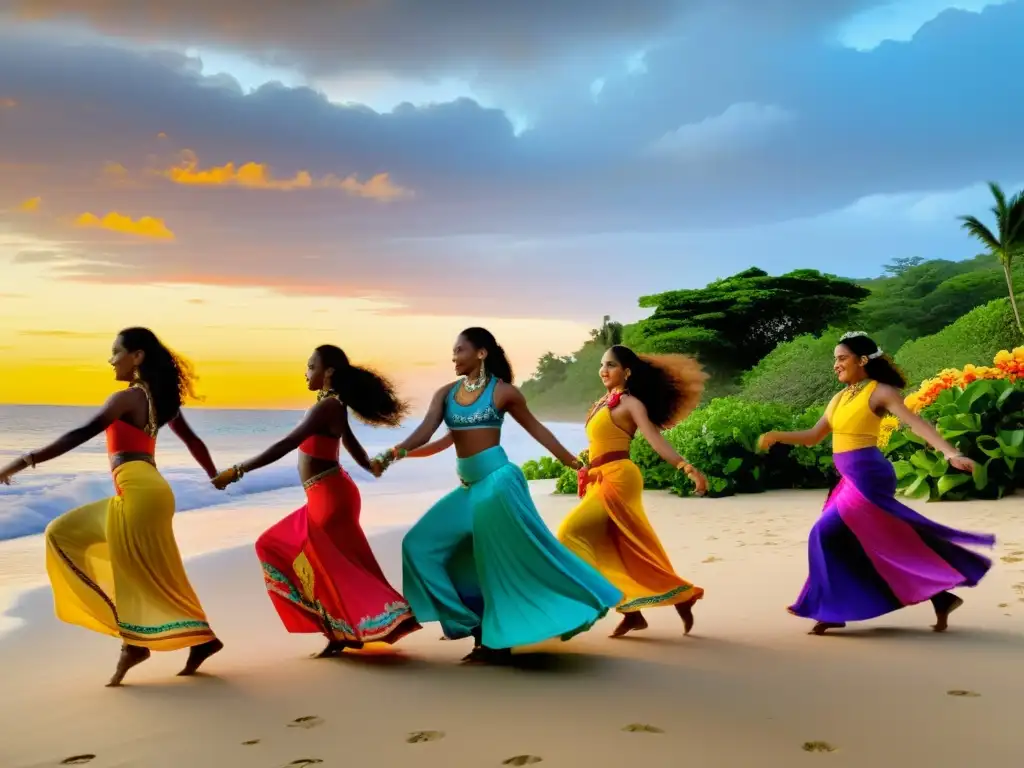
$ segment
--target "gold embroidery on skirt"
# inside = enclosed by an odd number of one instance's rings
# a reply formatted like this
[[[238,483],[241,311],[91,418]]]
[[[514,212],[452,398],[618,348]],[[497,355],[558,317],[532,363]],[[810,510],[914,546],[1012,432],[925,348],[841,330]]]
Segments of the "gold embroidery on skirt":
[[[316,605],[316,600],[314,596],[314,585],[315,581],[312,567],[307,558],[304,552],[300,552],[293,563],[293,568],[299,579],[304,596],[312,603]]]

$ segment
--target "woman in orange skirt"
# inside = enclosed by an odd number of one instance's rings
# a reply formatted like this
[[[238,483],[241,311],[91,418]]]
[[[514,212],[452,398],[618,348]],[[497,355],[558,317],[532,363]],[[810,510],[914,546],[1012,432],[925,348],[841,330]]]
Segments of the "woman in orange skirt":
[[[352,365],[341,348],[328,345],[318,347],[309,359],[306,374],[309,390],[318,390],[317,402],[292,432],[259,455],[222,472],[212,482],[221,489],[250,472],[274,462],[298,448],[300,474],[308,502],[263,533],[255,543],[269,596],[289,633],[323,633],[329,642],[319,656],[327,657],[369,642],[392,643],[420,628],[406,600],[387,581],[359,524],[361,501],[357,485],[338,463],[341,443],[360,466],[373,473],[369,457],[353,433],[348,420],[349,408],[366,424],[399,426],[408,409],[396,396],[390,382],[370,370]]]
[[[630,444],[638,430],[660,456],[691,478],[699,494],[706,493],[706,481],[702,474],[678,454],[660,433],[682,420],[700,401],[706,376],[695,361],[682,355],[639,356],[627,347],[616,345],[605,352],[599,373],[608,393],[592,406],[586,426],[589,443],[589,465],[578,472],[581,501],[563,522],[557,536],[562,543],[597,570],[625,595],[617,610],[624,615],[611,637],[648,628],[640,609],[673,605],[683,621],[686,634],[693,626],[692,606],[705,592],[677,575],[646,515],[642,503],[643,479],[639,469],[630,459]]]

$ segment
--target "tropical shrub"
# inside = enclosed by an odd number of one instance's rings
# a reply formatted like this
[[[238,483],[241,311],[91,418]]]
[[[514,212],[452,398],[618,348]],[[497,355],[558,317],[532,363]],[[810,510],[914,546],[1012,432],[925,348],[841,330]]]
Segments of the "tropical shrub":
[[[1011,350],[1001,350],[994,355],[992,367],[968,365],[961,370],[947,369],[922,383],[918,390],[905,398],[908,408],[934,424],[943,437],[978,465],[972,477],[951,468],[945,458],[908,429],[897,431],[898,423],[890,417],[885,420],[880,444],[894,464],[900,492],[908,497],[932,499],[1000,498],[1024,483],[1024,403],[1024,345]]]
[[[559,478],[567,467],[557,460],[550,456],[543,456],[536,460],[529,460],[524,463],[521,468],[525,476],[528,481],[555,479]]]
[[[934,375],[936,371],[952,368],[959,369],[968,364],[991,359],[998,351],[1014,348],[1022,343],[1021,335],[1017,328],[1009,300],[1004,298],[990,302],[973,310],[939,332],[907,343],[901,347],[895,356],[895,361],[902,369],[911,383],[917,384]]]
[[[807,334],[779,345],[741,378],[742,389],[740,395],[743,399],[758,402],[783,404],[798,409],[827,404],[831,398],[841,387],[828,361],[832,358],[835,345],[843,332],[829,329],[819,337]]]

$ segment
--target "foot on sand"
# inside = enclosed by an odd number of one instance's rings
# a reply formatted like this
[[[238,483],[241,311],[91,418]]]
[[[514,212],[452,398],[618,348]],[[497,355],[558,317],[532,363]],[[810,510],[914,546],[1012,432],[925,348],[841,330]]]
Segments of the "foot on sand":
[[[150,650],[146,648],[124,644],[122,647],[118,663],[114,674],[108,683],[106,687],[116,687],[120,686],[127,672],[132,668],[148,659],[151,655]]]
[[[358,650],[364,648],[364,643],[356,641],[342,640],[330,640],[326,646],[318,653],[313,655],[313,658],[328,658],[335,657],[343,653],[347,649]]]
[[[180,676],[190,676],[195,674],[203,663],[210,657],[223,649],[224,645],[218,638],[199,645],[193,646],[190,650],[189,654],[185,667],[177,674]]]
[[[694,625],[694,619],[692,609],[697,599],[692,599],[684,603],[678,604],[675,607],[678,614],[682,620],[684,625],[684,635],[689,635]]]
[[[846,624],[845,622],[829,622],[819,621],[814,626],[808,634],[811,634],[820,636],[825,634],[827,630],[845,628]]]
[[[616,638],[620,638],[632,631],[640,631],[648,628],[648,624],[640,611],[624,613],[623,618],[609,637]]]
[[[932,627],[933,631],[938,632],[944,632],[948,627],[948,619],[950,614],[963,605],[963,599],[950,593],[943,593],[943,595],[935,597],[933,604],[936,616],[936,622]]]
[[[493,649],[482,645],[476,647],[462,659],[462,663],[471,664],[482,664],[499,665],[507,663],[511,658],[512,654],[511,649],[507,648],[503,649]]]

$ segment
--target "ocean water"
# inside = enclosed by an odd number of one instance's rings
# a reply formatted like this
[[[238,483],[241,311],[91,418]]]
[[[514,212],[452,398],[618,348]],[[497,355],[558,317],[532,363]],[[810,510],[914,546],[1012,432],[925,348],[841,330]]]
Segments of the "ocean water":
[[[72,452],[16,476],[11,486],[0,485],[0,541],[41,533],[51,519],[82,504],[111,496],[114,492],[106,457],[104,439],[101,435]],[[178,512],[197,514],[227,505],[279,509],[282,516],[304,503],[295,453],[249,475],[223,492],[215,489],[174,434],[165,428],[158,437],[157,464],[175,492]],[[343,451],[342,464],[357,482],[364,500],[363,522],[373,528],[410,524],[426,511],[425,507],[405,509],[401,504],[379,504],[387,518],[372,515],[374,496],[415,492],[436,492],[438,497],[458,484],[453,449],[429,458],[402,461],[378,480],[360,468]],[[209,448],[218,467],[226,467],[259,453],[293,428],[302,419],[302,411],[259,411],[196,409],[185,411],[190,423]],[[94,408],[39,406],[0,406],[0,462],[5,462],[26,452],[43,447],[58,436],[86,422],[96,412]],[[353,419],[355,434],[371,456],[404,439],[419,422],[417,418],[395,429],[370,428]],[[546,453],[516,422],[507,418],[502,443],[512,461],[519,463]],[[547,425],[570,450],[576,452],[586,446],[583,425],[551,423]]]

